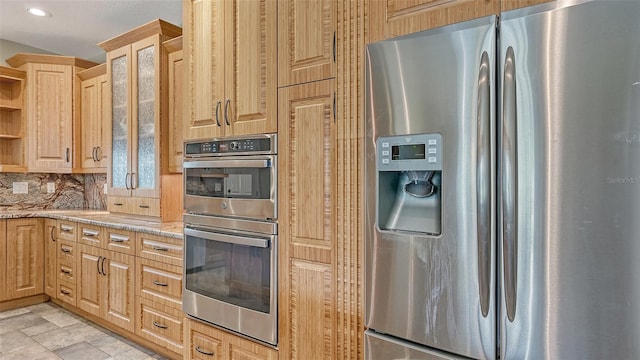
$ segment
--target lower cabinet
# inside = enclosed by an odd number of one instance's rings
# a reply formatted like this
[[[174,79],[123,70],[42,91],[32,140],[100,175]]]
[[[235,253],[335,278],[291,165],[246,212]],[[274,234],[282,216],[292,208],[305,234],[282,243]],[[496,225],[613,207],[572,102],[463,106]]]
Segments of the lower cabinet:
[[[185,342],[184,359],[213,360],[230,360],[234,359],[257,360],[274,360],[278,359],[278,352],[273,349],[245,339],[227,332],[188,318],[185,321]]]
[[[136,306],[136,334],[161,346],[180,355],[183,350],[183,322],[184,314],[180,309],[149,300],[142,297],[137,297]]]
[[[2,283],[0,294],[0,301],[12,300],[44,293],[44,272],[43,268],[44,264],[43,223],[40,218],[28,218],[26,219],[12,219],[6,220],[6,230],[2,232],[4,226],[0,227],[2,241],[0,241],[5,258],[0,264],[5,277]]]
[[[80,309],[99,317],[115,325],[131,332],[135,330],[134,303],[135,277],[134,272],[135,256],[128,255],[80,244],[78,247],[79,251],[77,305]]]

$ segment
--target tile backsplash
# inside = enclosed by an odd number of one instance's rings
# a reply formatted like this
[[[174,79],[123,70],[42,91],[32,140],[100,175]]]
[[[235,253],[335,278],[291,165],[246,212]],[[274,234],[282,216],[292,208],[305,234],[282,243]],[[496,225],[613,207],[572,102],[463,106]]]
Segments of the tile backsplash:
[[[87,209],[106,210],[106,196],[103,192],[103,188],[106,181],[106,174],[77,174],[11,173],[0,173],[0,208],[8,208],[14,210],[67,209]],[[28,194],[13,194],[13,182],[23,182],[28,184]],[[53,183],[53,192],[48,192],[48,183]]]

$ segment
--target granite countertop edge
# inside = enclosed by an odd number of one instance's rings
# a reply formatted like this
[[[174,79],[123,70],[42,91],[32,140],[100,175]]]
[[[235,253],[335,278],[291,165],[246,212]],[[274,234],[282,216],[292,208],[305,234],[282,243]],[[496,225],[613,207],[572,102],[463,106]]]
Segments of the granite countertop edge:
[[[112,214],[107,211],[93,210],[67,209],[65,210],[4,210],[0,211],[0,219],[35,218],[48,218],[52,219],[70,221],[97,226],[103,226],[123,230],[133,231],[168,237],[179,239],[183,238],[183,222],[158,222],[150,220],[129,217],[124,214]]]

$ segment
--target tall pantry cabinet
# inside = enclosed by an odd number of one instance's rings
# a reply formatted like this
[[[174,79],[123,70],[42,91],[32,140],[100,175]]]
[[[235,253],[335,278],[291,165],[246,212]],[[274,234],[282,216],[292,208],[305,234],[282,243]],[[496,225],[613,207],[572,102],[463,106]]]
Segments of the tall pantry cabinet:
[[[108,135],[111,152],[111,157],[107,164],[108,211],[130,213],[158,217],[162,214],[163,220],[178,220],[165,217],[168,213],[179,212],[169,204],[161,204],[161,175],[167,171],[161,168],[161,156],[167,156],[167,128],[166,76],[166,59],[162,42],[181,35],[181,28],[160,20],[155,20],[119,36],[97,44],[107,52],[107,76],[111,84],[111,96],[109,100],[109,107],[111,111],[111,129]],[[169,200],[182,194],[177,193],[162,197]],[[167,186],[164,190],[169,191],[176,187]]]

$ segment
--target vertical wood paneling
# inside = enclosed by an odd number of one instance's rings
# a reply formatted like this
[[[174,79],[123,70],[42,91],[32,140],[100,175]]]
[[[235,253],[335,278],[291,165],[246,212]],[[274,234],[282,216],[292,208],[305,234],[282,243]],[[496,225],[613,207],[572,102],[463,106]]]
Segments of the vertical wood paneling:
[[[0,286],[0,301],[7,300],[7,273],[6,269],[7,259],[7,239],[6,226],[7,220],[3,219],[0,219],[0,265],[0,284],[4,284],[4,286]]]

